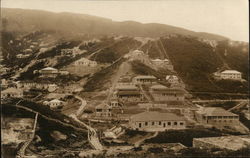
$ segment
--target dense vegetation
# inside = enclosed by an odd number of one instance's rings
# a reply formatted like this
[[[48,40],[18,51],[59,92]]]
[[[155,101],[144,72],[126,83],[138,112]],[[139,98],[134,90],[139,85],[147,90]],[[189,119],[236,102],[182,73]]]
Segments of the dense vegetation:
[[[190,91],[199,92],[230,92],[234,93],[237,92],[243,93],[247,93],[248,89],[248,84],[237,81],[219,81],[213,80],[212,72],[213,73],[225,66],[226,62],[230,69],[235,69],[239,71],[243,72],[243,77],[248,80],[246,73],[248,69],[248,59],[246,59],[247,55],[241,49],[246,46],[236,47],[230,46],[227,44],[226,48],[233,51],[228,51],[227,60],[223,60],[218,54],[221,53],[216,49],[214,50],[210,45],[200,41],[196,38],[180,36],[169,38],[161,38],[164,47],[169,57],[173,64],[175,69],[187,86]],[[238,56],[235,51],[238,50],[237,54],[241,54]],[[220,47],[220,42],[217,47]]]

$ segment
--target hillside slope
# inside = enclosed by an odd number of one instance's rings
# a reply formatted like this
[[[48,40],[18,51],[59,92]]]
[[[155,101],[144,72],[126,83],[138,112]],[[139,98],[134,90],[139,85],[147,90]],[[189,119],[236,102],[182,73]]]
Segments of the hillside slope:
[[[144,24],[137,22],[132,21],[118,22],[113,21],[110,19],[102,18],[83,14],[61,13],[55,13],[43,11],[35,10],[11,9],[3,8],[2,11],[3,26],[6,31],[19,32],[26,33],[39,30],[46,31],[55,31],[60,32],[64,34],[69,34],[74,35],[85,34],[97,36],[102,35],[116,35],[133,36],[154,37],[158,37],[170,34],[175,34],[186,35],[209,39],[214,40],[224,40],[228,38],[221,36],[208,33],[201,33],[188,30],[181,28],[168,25],[154,23]]]

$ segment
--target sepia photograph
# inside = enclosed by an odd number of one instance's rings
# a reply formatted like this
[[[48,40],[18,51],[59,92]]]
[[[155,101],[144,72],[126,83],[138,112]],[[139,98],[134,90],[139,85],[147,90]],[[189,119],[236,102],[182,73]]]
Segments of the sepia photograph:
[[[1,158],[218,158],[250,158],[250,125],[249,82],[249,0],[244,0],[1,0],[0,77],[1,107]]]

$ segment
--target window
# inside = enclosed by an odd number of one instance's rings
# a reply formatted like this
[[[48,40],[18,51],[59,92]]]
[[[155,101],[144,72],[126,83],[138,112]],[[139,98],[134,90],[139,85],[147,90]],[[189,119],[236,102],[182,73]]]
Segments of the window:
[[[159,121],[159,125],[161,125],[161,121]]]
[[[139,123],[139,128],[141,128],[141,123]]]
[[[168,122],[168,125],[171,125],[171,122]]]
[[[166,125],[167,124],[163,123],[163,127],[166,127]]]
[[[149,125],[148,124],[148,122],[145,122],[145,126]]]
[[[183,126],[185,124],[182,122],[180,122],[180,125]]]
[[[154,122],[152,122],[152,125],[154,125]]]
[[[174,125],[177,125],[177,122],[174,122]]]

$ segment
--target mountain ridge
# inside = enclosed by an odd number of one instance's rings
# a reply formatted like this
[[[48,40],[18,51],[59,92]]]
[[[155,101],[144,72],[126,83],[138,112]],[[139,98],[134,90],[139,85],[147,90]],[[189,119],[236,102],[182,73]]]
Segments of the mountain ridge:
[[[142,23],[134,21],[121,21],[123,22],[114,21],[111,19],[101,17],[85,14],[74,13],[66,12],[62,12],[58,13],[46,11],[38,10],[21,9],[11,8],[2,8],[2,17],[7,22],[5,22],[8,27],[9,31],[27,32],[31,31],[42,30],[50,30],[68,32],[81,33],[85,34],[106,35],[119,35],[130,36],[137,37],[135,36],[148,37],[159,37],[171,34],[176,34],[192,36],[206,39],[219,41],[224,40],[228,40],[229,38],[223,36],[210,33],[197,32],[193,31],[183,28],[165,24],[155,23]]]

